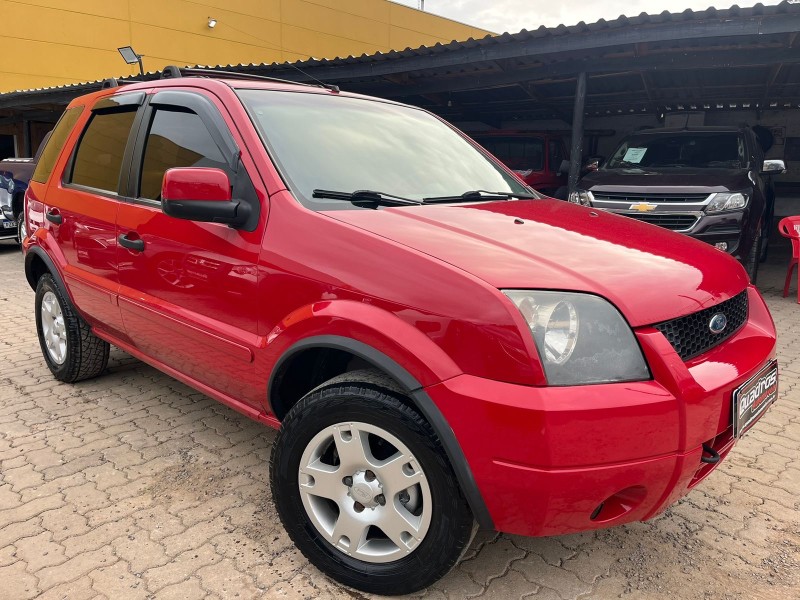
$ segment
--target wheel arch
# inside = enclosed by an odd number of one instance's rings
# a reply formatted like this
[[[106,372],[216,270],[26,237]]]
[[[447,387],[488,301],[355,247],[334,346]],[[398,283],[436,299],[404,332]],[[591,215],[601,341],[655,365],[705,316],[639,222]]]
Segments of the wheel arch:
[[[467,461],[451,427],[419,381],[393,359],[382,352],[358,340],[336,335],[321,335],[305,338],[295,343],[282,354],[271,373],[267,390],[267,400],[271,411],[280,421],[299,398],[280,398],[282,379],[289,371],[295,360],[300,360],[310,352],[333,352],[350,357],[390,378],[401,389],[417,411],[427,420],[440,440],[460,486],[479,525],[487,529],[494,529],[493,522]],[[315,387],[313,380],[308,391]]]
[[[27,250],[25,256],[24,268],[26,278],[31,288],[35,291],[37,286],[37,282],[42,275],[49,273],[53,278],[55,282],[67,296],[69,298],[68,290],[55,264],[42,248],[36,246],[30,246]]]

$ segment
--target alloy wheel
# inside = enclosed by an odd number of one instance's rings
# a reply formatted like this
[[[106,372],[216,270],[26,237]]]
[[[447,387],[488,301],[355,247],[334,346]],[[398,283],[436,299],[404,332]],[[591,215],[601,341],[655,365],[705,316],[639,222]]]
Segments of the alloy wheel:
[[[430,486],[418,460],[396,436],[377,426],[359,422],[346,422],[328,426],[313,437],[304,450],[300,463],[298,483],[304,508],[313,525],[332,546],[351,557],[370,563],[383,563],[397,560],[413,552],[424,538],[431,524],[432,506]]]
[[[52,361],[59,365],[63,364],[66,358],[67,352],[67,333],[62,308],[58,300],[53,292],[48,291],[42,296],[41,307],[41,315],[42,335],[49,355]]]

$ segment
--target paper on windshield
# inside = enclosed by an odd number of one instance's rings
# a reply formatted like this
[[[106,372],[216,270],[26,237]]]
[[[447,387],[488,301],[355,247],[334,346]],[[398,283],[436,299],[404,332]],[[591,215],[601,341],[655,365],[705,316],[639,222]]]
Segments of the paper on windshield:
[[[638,164],[644,156],[648,148],[644,148],[630,147],[623,158],[625,162]]]

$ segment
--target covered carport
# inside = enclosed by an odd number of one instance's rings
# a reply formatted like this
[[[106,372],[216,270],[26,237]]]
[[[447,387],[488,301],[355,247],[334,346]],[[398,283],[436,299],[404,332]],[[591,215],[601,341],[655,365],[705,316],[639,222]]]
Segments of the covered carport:
[[[779,5],[664,13],[535,30],[376,55],[307,61],[301,64],[237,65],[237,70],[303,81],[315,79],[340,85],[343,89],[388,98],[424,107],[469,131],[501,130],[560,131],[571,138],[570,184],[576,181],[582,155],[607,156],[621,136],[642,128],[661,126],[679,112],[683,124],[689,111],[692,124],[763,126],[774,135],[768,158],[786,158],[790,170],[780,187],[790,193],[800,179],[800,5],[784,2]]]
[[[763,126],[773,133],[773,143],[767,157],[786,159],[790,171],[782,177],[781,188],[786,196],[800,186],[800,5],[784,2],[778,5],[657,14],[534,30],[387,53],[293,63],[230,65],[216,68],[301,81],[318,80],[339,85],[342,89],[397,100],[424,107],[471,132],[496,130],[549,131],[563,134],[571,148],[570,184],[575,185],[582,157],[592,155],[607,156],[621,136],[638,129],[661,126],[676,114],[694,113],[691,122],[712,125],[746,124]],[[0,127],[21,132],[26,153],[31,153],[41,137],[71,98],[100,87],[101,81],[0,95]],[[147,80],[160,76],[156,73],[146,75]]]

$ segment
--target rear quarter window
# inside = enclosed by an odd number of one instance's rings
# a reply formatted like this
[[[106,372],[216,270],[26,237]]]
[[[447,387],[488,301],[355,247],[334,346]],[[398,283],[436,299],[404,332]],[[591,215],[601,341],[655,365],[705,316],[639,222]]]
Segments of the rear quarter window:
[[[76,106],[66,110],[60,118],[49,139],[44,147],[31,179],[40,183],[45,183],[49,178],[66,140],[83,111],[83,106]]]

